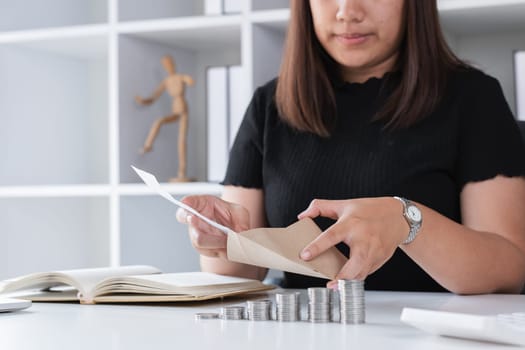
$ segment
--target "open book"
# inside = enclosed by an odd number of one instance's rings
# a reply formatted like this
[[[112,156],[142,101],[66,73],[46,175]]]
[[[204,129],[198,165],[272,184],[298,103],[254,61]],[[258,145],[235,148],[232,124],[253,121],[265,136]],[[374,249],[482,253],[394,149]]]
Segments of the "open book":
[[[83,269],[31,274],[0,282],[0,294],[17,292],[17,296],[35,301],[79,301],[83,304],[129,302],[160,302],[193,301],[203,300],[251,292],[267,290],[274,288],[256,280],[226,276],[203,272],[163,273],[151,266],[123,266],[125,267]]]

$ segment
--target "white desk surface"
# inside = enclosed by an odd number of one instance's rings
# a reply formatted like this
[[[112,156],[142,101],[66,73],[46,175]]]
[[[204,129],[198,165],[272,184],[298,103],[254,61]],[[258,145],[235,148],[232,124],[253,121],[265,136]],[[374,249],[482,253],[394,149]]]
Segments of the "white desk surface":
[[[114,350],[153,349],[188,349],[192,350],[207,349],[249,350],[262,349],[316,349],[392,349],[396,350],[465,349],[511,349],[516,347],[434,336],[425,333],[400,322],[400,314],[403,306],[480,314],[491,314],[515,312],[525,312],[525,295],[500,295],[458,296],[450,294],[427,293],[366,292],[366,325],[345,325],[337,323],[317,324],[306,322],[283,323],[275,321],[256,322],[244,320],[240,321],[206,320],[196,321],[194,315],[198,312],[219,312],[221,306],[243,304],[247,297],[210,302],[155,305],[86,305],[58,303],[33,303],[32,307],[21,312],[0,314],[0,350],[36,349],[110,349]],[[301,303],[306,308],[306,297],[303,293]]]

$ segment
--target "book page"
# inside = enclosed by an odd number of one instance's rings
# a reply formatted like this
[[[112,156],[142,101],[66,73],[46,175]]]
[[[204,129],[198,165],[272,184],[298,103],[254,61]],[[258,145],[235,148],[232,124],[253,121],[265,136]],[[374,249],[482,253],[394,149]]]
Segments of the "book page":
[[[109,277],[133,275],[152,274],[160,273],[161,271],[151,266],[135,265],[137,266],[126,266],[111,268],[111,267],[87,269],[82,269],[63,271],[59,272],[69,276],[73,279],[77,281],[80,286],[82,286],[82,290],[79,289],[80,297],[89,299],[91,296],[90,294],[96,285],[99,282]]]
[[[72,286],[78,290],[79,299],[85,298],[90,299],[92,290],[97,283],[109,277],[146,274],[154,274],[162,272],[154,267],[137,265],[138,266],[129,266],[110,268],[112,267],[86,269],[64,270],[60,271],[39,273],[31,274],[4,281],[0,285],[0,293],[7,293],[25,290],[43,290],[58,286],[65,285]],[[58,299],[60,293],[55,291]]]
[[[251,279],[215,274],[204,272],[184,272],[182,273],[172,273],[147,276],[140,276],[140,278],[145,280],[181,287],[188,287],[203,286],[227,284],[252,282],[255,280]]]
[[[78,290],[81,287],[75,281],[68,276],[58,272],[39,272],[5,280],[0,282],[0,294],[13,293],[19,291],[29,292],[30,291],[39,291],[61,286],[71,286]]]
[[[201,295],[226,291],[231,292],[238,290],[242,290],[248,287],[252,288],[264,286],[259,280],[227,276],[204,272],[185,272],[183,273],[173,273],[154,275],[129,276],[109,278],[101,282],[95,289],[95,297],[105,294],[119,293],[159,294],[171,295],[172,294],[197,295]]]

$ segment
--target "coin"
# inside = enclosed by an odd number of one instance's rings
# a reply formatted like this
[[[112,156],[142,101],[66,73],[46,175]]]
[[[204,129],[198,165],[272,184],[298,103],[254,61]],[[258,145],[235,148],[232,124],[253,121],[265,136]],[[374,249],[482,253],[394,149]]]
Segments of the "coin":
[[[221,312],[221,318],[224,320],[240,320],[244,319],[244,314],[245,308],[242,306],[225,306],[227,307],[222,307]]]
[[[300,293],[295,292],[287,293],[277,293],[275,297],[276,299],[276,320],[283,322],[292,322],[300,320]]]
[[[195,316],[195,320],[216,319],[218,319],[220,315],[217,313],[196,313]]]
[[[258,321],[264,321],[271,320],[272,308],[272,300],[261,300],[247,301],[247,314],[249,320]]]
[[[365,302],[364,281],[352,280],[338,280],[338,286],[340,310],[340,322],[346,324],[360,324],[365,323]]]
[[[331,313],[332,305],[331,290],[327,288],[308,288],[307,292],[308,292],[309,301],[308,308],[308,320],[313,323],[326,323],[331,321]]]

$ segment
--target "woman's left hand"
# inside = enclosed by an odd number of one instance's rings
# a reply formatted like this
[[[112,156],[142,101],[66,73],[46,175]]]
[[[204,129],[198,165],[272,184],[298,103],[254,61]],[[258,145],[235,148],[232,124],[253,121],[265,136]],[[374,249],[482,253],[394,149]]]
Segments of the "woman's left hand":
[[[393,197],[381,197],[379,198],[365,198],[345,200],[313,200],[307,209],[298,216],[299,220],[306,217],[314,218],[319,216],[331,218],[337,221],[301,251],[301,257],[305,260],[311,260],[329,248],[343,242],[350,247],[350,257],[335,279],[363,280],[370,274],[378,269],[391,258],[397,248],[407,237],[409,230],[409,226],[403,215],[403,204]],[[336,282],[332,280],[327,287],[333,287]]]

